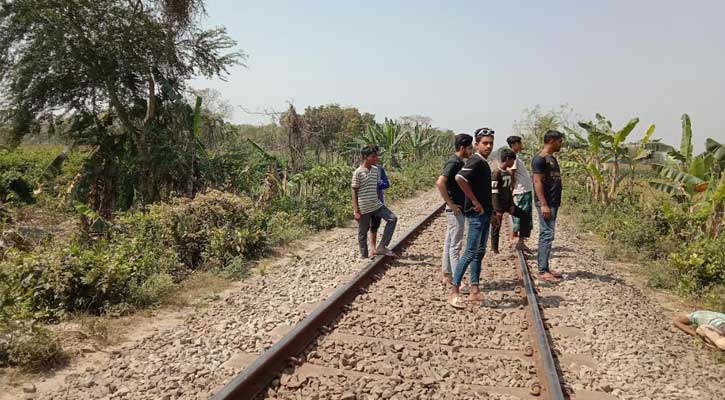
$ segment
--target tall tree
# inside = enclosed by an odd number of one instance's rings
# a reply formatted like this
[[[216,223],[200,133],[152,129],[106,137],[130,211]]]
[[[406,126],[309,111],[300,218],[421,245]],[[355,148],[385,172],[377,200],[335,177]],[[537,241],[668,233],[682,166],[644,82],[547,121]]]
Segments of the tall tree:
[[[159,111],[163,103],[175,98],[184,90],[185,82],[194,76],[223,77],[230,66],[241,61],[245,55],[231,50],[236,44],[227,34],[224,28],[201,29],[199,18],[204,12],[203,0],[4,0],[0,5],[0,83],[4,99],[3,108],[8,109],[12,143],[18,143],[41,115],[57,112],[87,116],[98,125],[103,114],[110,110],[119,134],[128,135],[138,155],[143,201],[152,201],[153,162],[149,132],[158,125]]]

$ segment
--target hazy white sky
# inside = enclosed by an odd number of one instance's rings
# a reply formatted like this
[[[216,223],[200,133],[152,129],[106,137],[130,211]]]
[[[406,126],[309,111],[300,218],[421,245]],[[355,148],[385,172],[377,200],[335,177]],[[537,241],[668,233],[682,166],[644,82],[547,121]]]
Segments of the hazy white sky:
[[[270,108],[284,109],[286,100],[292,100],[299,110],[309,105],[336,103],[354,106],[382,118],[413,114],[428,115],[438,126],[468,133],[481,126],[491,126],[503,135],[508,134],[524,108],[540,105],[546,109],[567,103],[588,120],[599,111],[619,126],[635,115],[642,119],[632,138],[640,138],[649,123],[657,124],[656,136],[679,145],[681,113],[688,112],[692,118],[696,149],[701,150],[706,136],[725,142],[725,1],[507,1],[257,1],[209,0],[206,25],[224,25],[248,57],[248,68],[235,67],[226,81],[196,81],[193,86],[217,88],[233,104],[252,109]],[[248,123],[267,121],[236,110],[233,120]]]

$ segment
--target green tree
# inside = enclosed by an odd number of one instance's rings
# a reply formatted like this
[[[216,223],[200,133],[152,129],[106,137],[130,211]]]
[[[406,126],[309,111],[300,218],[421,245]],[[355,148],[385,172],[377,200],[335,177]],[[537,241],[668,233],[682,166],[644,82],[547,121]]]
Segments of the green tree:
[[[198,17],[204,13],[203,2],[198,0],[181,1],[165,0],[150,1],[98,0],[18,0],[3,2],[0,6],[0,84],[3,88],[11,128],[11,142],[16,144],[29,132],[40,116],[56,112],[76,115],[88,122],[85,127],[99,123],[109,110],[114,121],[108,128],[120,127],[118,134],[128,135],[138,157],[139,179],[143,201],[153,200],[155,175],[152,132],[160,126],[159,112],[167,102],[183,91],[186,81],[194,76],[216,77],[225,75],[229,66],[239,63],[244,54],[230,50],[237,44],[227,34],[224,28],[202,29]],[[106,135],[105,129],[96,129],[97,135]]]

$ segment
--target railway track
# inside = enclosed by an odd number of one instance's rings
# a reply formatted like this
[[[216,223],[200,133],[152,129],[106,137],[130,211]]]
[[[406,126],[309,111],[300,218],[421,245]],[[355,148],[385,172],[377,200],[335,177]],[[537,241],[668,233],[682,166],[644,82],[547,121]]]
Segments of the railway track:
[[[463,310],[454,310],[446,304],[446,289],[440,284],[439,255],[445,221],[439,208],[408,231],[393,247],[400,256],[392,259],[379,257],[334,293],[212,398],[216,400],[241,399],[475,399],[564,399],[562,386],[525,258],[520,251],[515,255],[506,250],[494,257],[487,254],[481,277],[482,290],[487,298],[483,305],[470,304]]]

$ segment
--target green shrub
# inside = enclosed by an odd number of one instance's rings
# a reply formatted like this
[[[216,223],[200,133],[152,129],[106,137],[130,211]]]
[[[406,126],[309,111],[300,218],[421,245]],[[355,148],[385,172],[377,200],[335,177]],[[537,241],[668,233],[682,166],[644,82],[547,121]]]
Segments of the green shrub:
[[[681,294],[693,296],[702,296],[710,290],[719,285],[725,285],[725,240],[712,240],[704,238],[699,240],[681,244],[669,255],[668,264],[673,270],[677,277],[677,289]]]
[[[14,326],[12,331],[0,332],[0,365],[6,365],[15,366],[26,372],[38,372],[59,366],[67,362],[68,356],[62,349],[61,345],[53,333],[46,329],[38,326],[23,326]]]
[[[268,241],[270,245],[275,246],[303,237],[308,230],[308,226],[303,217],[295,214],[291,214],[286,211],[280,211],[276,212],[273,212],[267,222],[267,229]]]
[[[171,292],[176,286],[172,277],[167,273],[157,273],[148,277],[139,284],[135,284],[131,285],[128,301],[131,304],[139,308],[155,306],[159,305]]]
[[[7,277],[7,282],[0,286],[0,299],[7,299],[0,303],[5,313],[18,317],[57,319],[69,311],[103,312],[113,306],[124,303],[140,307],[157,304],[173,284],[170,280],[180,281],[192,270],[204,265],[214,268],[221,268],[231,259],[258,253],[266,244],[264,227],[255,215],[250,200],[222,192],[210,192],[200,195],[194,200],[180,199],[168,204],[153,204],[147,213],[135,212],[119,217],[106,237],[89,243],[77,238],[65,246],[43,245],[28,253],[14,253],[0,264],[0,269]]]

